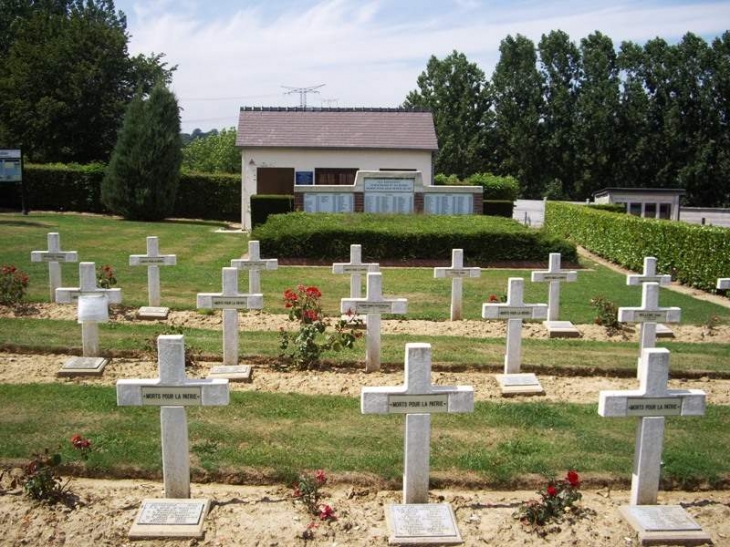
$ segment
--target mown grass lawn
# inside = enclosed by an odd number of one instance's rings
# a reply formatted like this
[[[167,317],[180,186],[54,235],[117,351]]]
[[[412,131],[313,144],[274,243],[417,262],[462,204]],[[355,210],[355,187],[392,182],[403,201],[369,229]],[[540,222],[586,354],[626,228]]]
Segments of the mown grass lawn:
[[[4,244],[0,251],[0,264],[13,264],[29,273],[31,282],[28,293],[29,301],[48,301],[48,272],[46,263],[30,263],[30,251],[46,249],[47,232],[60,232],[63,250],[77,250],[81,261],[94,261],[98,266],[109,264],[114,268],[125,306],[147,305],[147,268],[128,266],[129,255],[146,253],[146,236],[159,236],[160,253],[177,255],[178,266],[160,267],[162,304],[178,309],[195,309],[197,292],[219,292],[221,288],[221,269],[247,252],[247,238],[244,234],[216,232],[225,225],[217,222],[171,221],[156,223],[132,222],[110,217],[72,214],[33,213],[28,216],[13,214],[0,214],[0,226]],[[589,301],[595,296],[603,296],[620,306],[639,306],[641,302],[641,287],[626,287],[625,277],[589,260],[583,260],[577,283],[562,283],[560,317],[578,324],[592,323],[596,314]],[[382,268],[384,295],[409,299],[407,319],[448,320],[451,281],[433,278],[433,268]],[[282,267],[277,270],[262,273],[265,312],[284,313],[281,295],[285,289],[299,284],[316,285],[322,289],[324,311],[332,316],[339,314],[339,299],[349,296],[349,276],[331,274],[331,267]],[[468,319],[481,319],[481,305],[492,295],[506,294],[509,277],[525,277],[525,302],[547,302],[548,283],[530,283],[530,270],[483,269],[481,278],[464,280],[464,316]],[[682,323],[702,325],[714,317],[721,322],[730,321],[730,309],[694,299],[662,288],[660,305],[682,307]],[[63,269],[64,286],[78,286],[78,264],[64,264]],[[244,293],[247,289],[247,273],[241,271],[238,288]]]

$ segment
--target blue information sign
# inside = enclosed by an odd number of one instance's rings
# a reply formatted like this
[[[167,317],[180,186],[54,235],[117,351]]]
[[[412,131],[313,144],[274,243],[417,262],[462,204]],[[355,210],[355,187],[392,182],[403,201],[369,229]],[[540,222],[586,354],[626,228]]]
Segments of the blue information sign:
[[[296,185],[313,185],[313,171],[296,171],[295,175],[295,179]]]
[[[0,149],[0,182],[22,182],[22,172],[21,151],[18,149]]]

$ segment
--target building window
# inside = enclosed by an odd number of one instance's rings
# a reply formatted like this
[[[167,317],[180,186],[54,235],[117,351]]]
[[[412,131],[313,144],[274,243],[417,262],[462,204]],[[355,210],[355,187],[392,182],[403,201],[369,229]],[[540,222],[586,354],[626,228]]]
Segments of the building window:
[[[358,170],[357,168],[315,168],[315,185],[353,185],[355,181],[355,176]]]
[[[642,207],[641,203],[628,203],[627,206],[627,212],[632,215],[639,216],[641,216],[642,212]]]
[[[671,204],[665,203],[663,203],[659,205],[659,218],[662,219],[667,219],[667,220],[671,219]]]
[[[657,204],[655,203],[645,203],[644,206],[644,215],[642,215],[646,218],[656,218],[657,216]]]

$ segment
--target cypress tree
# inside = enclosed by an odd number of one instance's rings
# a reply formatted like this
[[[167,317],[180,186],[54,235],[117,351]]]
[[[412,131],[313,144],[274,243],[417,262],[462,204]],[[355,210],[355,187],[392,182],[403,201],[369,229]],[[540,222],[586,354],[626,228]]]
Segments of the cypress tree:
[[[135,96],[129,106],[101,188],[102,203],[113,212],[131,220],[157,221],[168,217],[173,211],[179,180],[179,173],[182,156],[181,150],[179,109],[175,95],[162,85],[157,85],[146,99],[139,93]]]

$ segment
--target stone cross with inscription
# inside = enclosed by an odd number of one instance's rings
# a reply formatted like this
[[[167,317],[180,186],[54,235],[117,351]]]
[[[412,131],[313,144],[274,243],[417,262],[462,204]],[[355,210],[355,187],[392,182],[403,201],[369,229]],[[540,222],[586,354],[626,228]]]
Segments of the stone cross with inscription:
[[[647,282],[642,284],[642,307],[621,307],[618,311],[618,322],[640,323],[640,354],[645,349],[656,347],[656,337],[657,323],[662,322],[676,323],[680,321],[681,315],[681,309],[677,307],[660,308],[658,303],[660,286],[658,282]]]
[[[185,348],[183,335],[160,335],[158,339],[158,365],[159,377],[155,379],[126,379],[118,380],[116,385],[118,406],[147,406],[160,407],[162,455],[165,498],[190,498],[190,468],[188,430],[185,406],[223,406],[229,404],[229,390],[228,379],[187,379],[185,372]]]
[[[380,370],[381,328],[381,314],[387,313],[392,314],[407,314],[407,299],[403,298],[385,299],[382,294],[382,274],[378,272],[369,272],[367,276],[367,294],[365,298],[359,298],[341,299],[341,313],[351,315],[366,315],[366,372]]]
[[[627,274],[627,286],[636,286],[651,282],[657,283],[661,286],[671,285],[671,276],[667,274],[656,274],[656,267],[657,259],[654,257],[645,257],[643,264],[643,274]]]
[[[278,270],[278,259],[260,259],[260,248],[259,241],[253,241],[248,242],[248,258],[231,260],[231,266],[241,270],[247,270],[249,277],[249,294],[261,294],[260,272],[270,270]]]
[[[405,463],[403,487],[403,503],[408,504],[428,503],[430,444],[430,413],[464,413],[473,411],[474,403],[474,392],[472,386],[440,386],[431,384],[431,345],[424,343],[408,343],[405,350],[405,382],[402,386],[384,387],[364,387],[361,391],[361,413],[366,414],[406,414],[405,439]]]
[[[222,285],[223,289],[221,293],[197,293],[197,309],[223,309],[223,366],[238,366],[238,309],[263,309],[263,294],[246,294],[238,292],[238,269],[234,267],[223,267],[222,272]]]
[[[361,245],[354,244],[350,246],[350,263],[332,263],[332,274],[350,274],[350,298],[361,298],[361,274],[379,271],[379,263],[362,263]]]
[[[147,255],[129,255],[129,266],[146,266],[148,278],[148,294],[149,308],[155,308],[160,306],[160,277],[159,266],[172,266],[176,265],[176,255],[159,255],[159,244],[157,236],[150,236],[146,238]],[[148,312],[153,311],[143,308],[139,311],[141,316],[146,316]],[[165,307],[164,318],[169,310]],[[159,314],[164,314],[160,310]]]
[[[79,287],[60,287],[55,290],[56,302],[64,304],[77,302],[80,314],[79,320],[82,326],[82,341],[84,358],[98,355],[99,339],[98,321],[83,320],[80,300],[80,296],[105,296],[105,304],[120,304],[122,300],[122,293],[120,288],[105,289],[97,287],[97,280],[94,262],[79,262]],[[68,364],[63,368],[68,368]]]
[[[637,431],[630,503],[634,505],[656,505],[660,478],[665,416],[700,416],[705,414],[705,393],[700,390],[671,390],[667,388],[670,352],[665,348],[650,348],[642,351],[639,367],[640,386],[638,390],[612,391],[601,391],[598,410],[600,416],[609,418],[622,417],[639,417]]]
[[[561,282],[573,282],[577,281],[577,272],[572,270],[565,270],[561,269],[561,253],[549,253],[549,266],[548,270],[533,271],[531,275],[531,282],[549,282],[549,290],[547,320],[549,322],[558,322],[560,300],[560,288]]]
[[[506,303],[484,303],[482,309],[482,318],[489,319],[507,320],[506,354],[504,364],[504,377],[498,377],[504,393],[511,392],[543,392],[538,383],[536,389],[520,389],[535,384],[521,382],[520,374],[513,382],[510,376],[519,375],[521,366],[521,339],[523,319],[545,319],[547,315],[547,304],[525,304],[523,298],[524,279],[520,278],[508,278],[508,295]],[[532,381],[534,374],[525,379]],[[514,390],[506,388],[510,386],[515,386]]]
[[[60,248],[60,234],[55,232],[47,233],[48,250],[44,251],[31,251],[31,262],[47,262],[49,270],[50,302],[55,302],[55,290],[61,286],[61,263],[66,262],[78,262],[78,253],[75,251],[62,251]]]
[[[463,263],[463,249],[452,249],[452,262],[450,267],[438,267],[434,268],[434,278],[451,278],[451,295],[450,318],[451,321],[461,320],[463,315],[462,311],[463,289],[463,278],[476,278],[481,276],[481,269],[477,267],[464,268]]]

